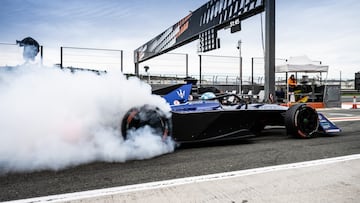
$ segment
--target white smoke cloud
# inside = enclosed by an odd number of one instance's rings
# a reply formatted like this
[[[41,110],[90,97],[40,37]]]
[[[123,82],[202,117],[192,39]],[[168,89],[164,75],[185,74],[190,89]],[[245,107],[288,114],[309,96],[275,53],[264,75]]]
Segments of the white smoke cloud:
[[[100,76],[90,72],[79,71],[74,74],[54,67],[41,67],[34,65],[17,66],[13,71],[0,71],[0,174],[15,171],[31,171],[47,169],[58,170],[85,163],[96,161],[119,162],[136,159],[145,159],[174,151],[174,142],[170,140],[162,141],[160,136],[154,135],[150,129],[146,127],[131,134],[129,139],[124,141],[121,134],[121,121],[126,112],[132,107],[146,104],[155,105],[165,112],[169,112],[170,108],[162,98],[151,94],[151,87],[136,78],[127,79],[119,72],[111,72]]]
[[[34,61],[36,56],[38,53],[38,48],[36,46],[32,45],[26,45],[24,46],[23,57],[25,61]]]

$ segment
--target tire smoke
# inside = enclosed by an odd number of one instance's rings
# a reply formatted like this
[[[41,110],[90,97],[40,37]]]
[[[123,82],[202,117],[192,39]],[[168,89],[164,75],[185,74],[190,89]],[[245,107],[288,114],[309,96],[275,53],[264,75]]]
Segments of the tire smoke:
[[[53,67],[41,67],[29,64],[12,68],[4,71],[0,70],[0,174],[12,172],[23,172],[45,170],[58,170],[95,161],[120,162],[137,159],[146,159],[173,151],[175,147],[173,140],[162,141],[160,136],[154,134],[150,129],[145,127],[131,134],[130,139],[124,140],[121,134],[121,121],[124,115],[130,108],[146,104],[155,105],[165,112],[170,112],[170,108],[162,98],[151,94],[151,87],[136,78],[127,78],[119,72],[111,72],[102,75],[98,75],[91,72],[80,71],[73,73]]]

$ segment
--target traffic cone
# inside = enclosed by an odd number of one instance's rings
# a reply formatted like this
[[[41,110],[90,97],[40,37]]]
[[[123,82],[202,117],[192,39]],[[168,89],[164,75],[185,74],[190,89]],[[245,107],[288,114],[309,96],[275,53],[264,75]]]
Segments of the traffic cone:
[[[353,96],[353,102],[352,109],[357,109],[356,96]]]

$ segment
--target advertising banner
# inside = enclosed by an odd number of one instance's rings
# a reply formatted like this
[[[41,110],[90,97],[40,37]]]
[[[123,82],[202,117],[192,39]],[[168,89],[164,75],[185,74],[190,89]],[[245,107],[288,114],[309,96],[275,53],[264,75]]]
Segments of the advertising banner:
[[[210,1],[191,13],[169,28],[157,36],[134,51],[134,59],[135,63],[139,63],[169,51],[186,44],[199,38],[199,35],[209,30],[214,30],[216,35],[217,30],[225,28],[232,28],[232,32],[240,30],[240,25],[241,21],[264,11],[264,0],[210,0]]]

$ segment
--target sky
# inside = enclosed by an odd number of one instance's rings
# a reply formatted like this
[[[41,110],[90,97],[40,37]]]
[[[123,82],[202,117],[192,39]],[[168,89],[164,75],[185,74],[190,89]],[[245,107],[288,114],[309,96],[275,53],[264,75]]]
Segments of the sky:
[[[120,0],[67,0],[57,1],[35,0],[0,0],[1,5],[0,10],[0,43],[11,43],[29,36],[37,40],[44,48],[44,64],[57,64],[60,60],[60,47],[79,47],[124,50],[124,73],[134,73],[133,51],[150,40],[181,19],[207,2],[206,0],[134,0],[130,1]],[[354,73],[360,71],[360,22],[359,17],[360,1],[356,0],[291,0],[276,0],[276,58],[286,58],[305,55],[315,61],[320,61],[325,65],[329,65],[329,78],[354,78]],[[265,16],[259,14],[242,22],[242,31],[231,34],[229,30],[219,30],[219,36],[221,40],[221,49],[205,53],[205,54],[238,57],[240,52],[237,48],[238,39],[242,41],[241,48],[244,75],[250,75],[251,57],[263,57],[261,22]],[[155,60],[165,60],[161,66],[156,67],[155,62],[144,62],[140,67],[150,64],[150,73],[161,73],[184,74],[184,55],[175,55],[167,55]],[[204,74],[238,74],[237,60],[224,57],[219,59],[216,68],[204,68]],[[197,49],[197,43],[193,42],[177,49],[172,53],[189,53],[189,73],[195,75],[199,73],[199,63]],[[264,73],[261,65],[256,65],[254,72],[260,75]],[[227,67],[226,63],[232,60],[233,67]],[[0,45],[1,52],[7,49],[5,45]],[[8,59],[0,56],[0,62]],[[210,65],[214,59],[208,59]],[[144,73],[142,67],[139,73]],[[282,63],[278,59],[277,63]]]

